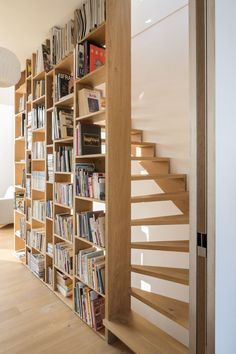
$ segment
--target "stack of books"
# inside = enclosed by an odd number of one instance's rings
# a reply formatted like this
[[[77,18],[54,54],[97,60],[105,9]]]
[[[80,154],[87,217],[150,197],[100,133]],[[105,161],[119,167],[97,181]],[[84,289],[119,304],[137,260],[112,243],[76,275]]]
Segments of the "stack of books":
[[[71,279],[62,273],[58,271],[56,273],[56,285],[59,292],[65,297],[71,297],[73,292],[73,283]]]
[[[77,44],[80,41],[94,29],[102,24],[105,20],[105,0],[95,0],[91,1],[85,0],[78,9],[76,9],[74,14],[75,16],[75,38]]]
[[[26,178],[26,198],[31,198],[31,178]]]
[[[105,247],[105,213],[102,211],[88,211],[86,212],[76,213],[76,217],[77,233],[78,236],[86,239],[91,242],[92,242],[97,245],[103,247]]]
[[[14,195],[15,197],[15,210],[19,211],[23,213],[25,213],[25,197],[24,192],[17,191],[17,193],[16,191]]]
[[[59,73],[56,75],[55,82],[55,100],[58,101],[64,97],[69,95],[69,94],[73,93],[73,87],[74,83],[73,76],[66,73]]]
[[[75,257],[75,268],[76,266],[75,272],[83,282],[95,290],[102,294],[105,294],[105,254],[103,250],[97,250],[96,247],[93,247],[81,250]]]
[[[57,172],[72,172],[72,164],[73,148],[70,146],[59,146],[58,149],[59,150],[55,152],[55,168]]]
[[[53,218],[53,201],[51,200],[47,200],[46,203],[46,216],[49,218]]]
[[[39,128],[43,128],[45,125],[45,106],[41,105],[40,106],[36,106],[36,107],[32,109],[32,121],[31,126],[33,131],[34,130]]]
[[[38,142],[34,142],[32,148],[33,148],[32,151],[32,158],[35,159],[45,159],[46,149],[46,147],[45,142],[41,141],[36,141]]]
[[[76,143],[75,141],[76,156],[83,155],[101,154],[102,149],[101,148],[101,126],[94,124],[83,124],[79,123],[76,128]]]
[[[55,202],[66,206],[72,207],[73,205],[73,184],[71,183],[55,183],[54,186],[54,188]]]
[[[45,230],[42,228],[38,228],[40,229],[32,229],[30,233],[27,233],[27,245],[36,249],[37,250],[41,252],[45,252]]]
[[[33,171],[32,174],[32,187],[33,189],[37,189],[42,191],[46,190],[45,189],[46,176],[44,171]]]
[[[47,157],[47,176],[48,174],[47,179],[48,177],[47,181],[53,183],[54,181],[54,158],[53,154],[48,154]]]
[[[80,282],[77,282],[74,290],[74,294],[75,310],[86,323],[96,331],[102,330],[103,326],[103,320],[105,316],[105,299],[94,291],[88,288],[87,286]]]
[[[36,254],[28,253],[28,265],[32,272],[37,276],[44,279],[45,271],[45,258],[44,256],[40,254]]]
[[[37,81],[35,82],[34,95],[35,99],[39,98],[44,95],[45,95],[45,80],[39,80],[41,81]]]
[[[64,57],[73,52],[75,39],[74,36],[74,22],[75,21],[71,20],[66,23],[64,27],[58,27],[54,26],[51,30],[50,38],[51,56],[51,63],[54,65],[61,61]]]
[[[39,220],[44,221],[45,221],[46,213],[46,209],[45,200],[33,200],[32,209],[32,217]]]
[[[87,197],[92,198],[100,200],[105,200],[105,173],[99,172],[94,172],[95,168],[95,167],[93,163],[77,163],[75,167],[76,192],[76,196]]]
[[[73,248],[66,242],[58,242],[60,243],[56,243],[54,247],[54,257],[55,265],[59,267],[62,271],[64,271],[69,274],[73,274]]]
[[[53,114],[52,112],[53,130],[53,140],[61,139],[65,139],[73,137],[73,110],[68,108],[55,107]]]
[[[91,72],[99,68],[105,64],[105,48],[100,46],[95,45],[89,42],[89,41],[85,41],[82,43],[78,43],[75,48],[75,72],[76,78],[81,78]]]
[[[73,231],[73,216],[69,214],[64,213],[62,214],[56,214],[55,217],[55,233],[59,236],[71,242],[73,241],[74,234]]]

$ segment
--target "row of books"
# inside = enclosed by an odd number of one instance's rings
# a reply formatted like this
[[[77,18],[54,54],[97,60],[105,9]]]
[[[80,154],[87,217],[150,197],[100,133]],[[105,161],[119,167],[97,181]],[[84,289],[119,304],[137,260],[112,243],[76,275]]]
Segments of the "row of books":
[[[47,244],[47,253],[53,256],[53,243],[49,242]]]
[[[46,176],[44,171],[33,171],[32,174],[32,188],[44,191],[45,189]]]
[[[52,266],[48,266],[47,269],[47,283],[52,286],[53,284],[53,270]]]
[[[65,297],[71,297],[73,292],[73,283],[72,279],[68,277],[64,274],[59,271],[57,271],[56,274],[56,282],[57,290]]]
[[[31,124],[32,130],[45,127],[45,106],[43,105],[39,105],[32,109],[32,120]]]
[[[95,290],[105,295],[105,254],[103,250],[97,250],[96,247],[87,248],[87,249],[80,250],[77,255],[76,253],[75,260],[75,274],[77,274],[81,280],[83,282]]]
[[[32,208],[30,206],[26,206],[26,220],[29,222],[31,222],[32,216]]]
[[[24,192],[18,191],[17,190],[14,194],[14,198],[15,210],[19,211],[23,213],[25,213],[25,196]]]
[[[27,253],[27,262],[28,266],[33,273],[40,278],[44,279],[45,273],[45,257],[41,254],[32,254],[29,250]]]
[[[45,201],[43,200],[33,200],[32,209],[32,217],[42,221],[45,221],[46,213],[46,208]]]
[[[45,142],[41,141],[36,141],[38,142],[34,142],[32,148],[32,158],[35,159],[45,159],[46,151],[46,147]]]
[[[25,217],[20,217],[19,222],[19,230],[17,231],[17,235],[23,239],[27,238],[26,237],[26,222]]]
[[[20,118],[19,134],[20,137],[24,137],[26,132],[26,117],[25,113],[22,113],[21,117]]]
[[[55,101],[59,101],[62,98],[72,93],[73,93],[74,85],[74,80],[73,76],[66,73],[57,73],[55,79]]]
[[[105,299],[94,291],[89,288],[81,282],[77,282],[74,291],[74,296],[75,310],[86,323],[96,331],[98,331],[103,328],[103,320],[105,316]]]
[[[37,80],[39,81],[35,81],[34,92],[34,97],[35,99],[39,98],[44,95],[45,95],[45,80]]]
[[[62,139],[73,137],[73,110],[68,108],[56,107],[53,112],[52,115],[53,128],[52,130],[53,134],[52,138],[53,140]]]
[[[54,158],[53,154],[48,154],[47,157],[47,181],[53,183],[54,179]]]
[[[49,218],[53,218],[53,201],[51,200],[47,200],[46,203],[46,216]]]
[[[58,149],[59,150],[55,152],[55,168],[57,172],[72,172],[72,164],[73,148],[70,146],[59,146]]]
[[[66,272],[69,274],[73,274],[73,248],[66,242],[60,242],[54,245],[54,257],[55,265],[59,267],[61,270]]]
[[[35,75],[39,74],[44,71],[47,72],[51,70],[52,66],[51,67],[50,54],[50,43],[47,39],[46,43],[41,44],[38,48],[36,52]]]
[[[75,146],[76,156],[85,155],[97,154],[101,154],[102,150],[101,143],[101,126],[94,124],[84,124],[78,123],[75,134],[76,134],[76,139]]]
[[[105,20],[105,0],[85,0],[78,9],[76,9],[74,13],[75,21],[75,38],[77,44],[80,41],[87,35],[95,28],[100,26]]]
[[[76,213],[76,217],[77,233],[78,236],[86,239],[91,242],[92,242],[97,245],[103,247],[105,247],[105,213],[102,211],[88,211],[86,212]]]
[[[26,178],[26,198],[31,198],[31,178]]]
[[[53,65],[57,64],[59,62],[66,56],[70,53],[73,52],[75,39],[74,36],[74,22],[75,21],[71,20],[66,23],[64,27],[61,27],[55,26],[51,29],[50,34],[50,47],[51,51],[50,56],[50,60]]]
[[[76,196],[87,197],[101,200],[105,200],[105,173],[101,172],[94,172],[95,170],[95,165],[92,163],[77,163],[75,167],[76,192]]]
[[[67,206],[72,207],[73,205],[73,184],[71,183],[55,183],[54,186],[54,190],[55,202]]]
[[[21,186],[22,188],[26,188],[26,174],[25,167],[22,171],[21,182]]]
[[[28,246],[32,247],[41,252],[45,252],[45,230],[42,228],[38,228],[40,229],[32,229],[31,232],[27,233],[27,238],[26,242]]]
[[[69,214],[63,214],[56,214],[55,217],[55,233],[59,236],[71,242],[72,242],[74,237],[73,226],[73,216]]]
[[[28,127],[27,130],[27,148],[28,150],[32,150],[32,131],[31,127]]]
[[[104,47],[101,47],[93,44],[88,41],[84,41],[83,43],[78,43],[75,48],[75,72],[76,78],[81,78],[91,72],[97,69],[105,64],[105,51]]]

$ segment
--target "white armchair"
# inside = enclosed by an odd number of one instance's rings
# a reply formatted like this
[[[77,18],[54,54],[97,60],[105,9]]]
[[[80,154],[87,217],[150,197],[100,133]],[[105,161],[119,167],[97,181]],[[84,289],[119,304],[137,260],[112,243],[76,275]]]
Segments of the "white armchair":
[[[12,186],[10,186],[7,190],[4,196],[4,198],[0,198],[0,225],[6,225],[14,222],[14,187]]]

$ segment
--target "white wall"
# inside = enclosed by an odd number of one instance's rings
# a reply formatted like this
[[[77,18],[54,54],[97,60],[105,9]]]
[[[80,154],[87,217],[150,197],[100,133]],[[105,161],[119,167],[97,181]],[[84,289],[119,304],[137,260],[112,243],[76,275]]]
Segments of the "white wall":
[[[235,0],[216,0],[216,32],[215,36],[216,60],[216,114],[215,118],[216,138],[216,245],[216,322],[216,333],[215,337],[217,354],[234,354],[236,351],[236,338],[235,334],[236,322],[236,215],[236,170],[235,166],[236,156],[235,136],[236,126],[236,47],[235,43],[236,37],[236,23],[235,19],[236,9],[236,4]]]
[[[189,129],[188,106],[188,7],[184,7],[161,22],[136,36],[132,40],[132,127],[144,130],[144,140],[156,143],[157,156],[171,157],[171,170],[175,173],[189,173]],[[182,285],[141,275],[132,274],[132,286],[185,301],[189,301],[189,290],[187,286]],[[132,229],[132,241],[176,240],[189,238],[189,227],[185,225],[173,226],[164,226],[136,227]],[[189,262],[188,255],[169,252],[132,250],[132,263],[136,264],[168,266],[188,268]],[[132,304],[133,309],[184,343],[188,345],[188,331],[137,300],[133,299]],[[170,202],[157,202],[132,206],[132,218],[177,214],[181,212]],[[159,190],[155,182],[133,182],[132,189],[132,195],[159,193]],[[157,11],[154,11],[154,2],[144,16],[152,18]],[[133,167],[133,173],[140,173],[141,169],[134,162]],[[170,4],[171,0],[165,1],[165,5]],[[179,5],[184,5],[182,1]]]
[[[14,97],[13,92],[13,88],[9,89],[0,89],[0,167],[0,197],[3,196],[6,190],[9,186],[14,184],[14,110],[13,103]]]

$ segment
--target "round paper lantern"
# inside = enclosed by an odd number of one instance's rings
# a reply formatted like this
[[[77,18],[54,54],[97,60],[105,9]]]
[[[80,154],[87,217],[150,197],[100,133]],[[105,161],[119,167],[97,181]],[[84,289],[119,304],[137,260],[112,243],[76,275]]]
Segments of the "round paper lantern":
[[[20,63],[16,55],[6,48],[0,47],[0,87],[9,87],[14,85],[19,81],[21,73],[21,68]]]

